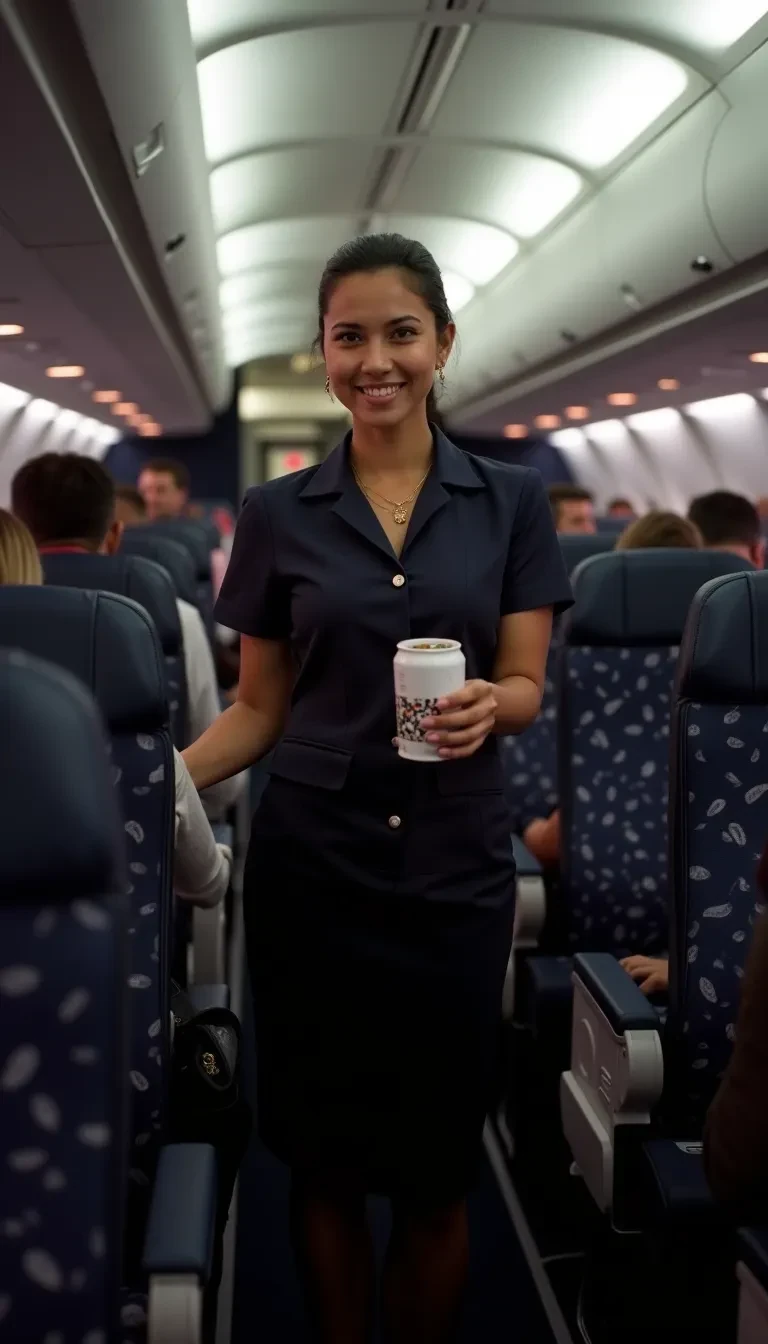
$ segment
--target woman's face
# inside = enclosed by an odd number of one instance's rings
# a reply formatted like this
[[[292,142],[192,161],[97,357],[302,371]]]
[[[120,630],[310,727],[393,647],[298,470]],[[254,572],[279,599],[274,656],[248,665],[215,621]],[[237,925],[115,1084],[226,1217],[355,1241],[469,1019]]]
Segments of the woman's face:
[[[336,284],[324,320],[324,357],[333,393],[357,420],[373,426],[392,427],[416,414],[423,415],[424,403],[433,384],[436,366],[446,361],[456,333],[452,323],[438,339],[434,316],[424,300],[409,287],[402,272],[396,268],[350,275]]]

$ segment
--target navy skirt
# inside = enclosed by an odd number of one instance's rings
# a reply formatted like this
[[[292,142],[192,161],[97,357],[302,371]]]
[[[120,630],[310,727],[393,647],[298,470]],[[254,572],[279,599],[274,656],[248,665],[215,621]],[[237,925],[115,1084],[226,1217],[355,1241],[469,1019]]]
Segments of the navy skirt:
[[[255,815],[245,874],[244,909],[257,1038],[258,1119],[261,1138],[278,1157],[295,1167],[360,1173],[370,1191],[396,1197],[444,1202],[462,1197],[472,1184],[482,1148],[483,1121],[494,1096],[499,1060],[502,989],[511,943],[514,906],[514,874],[508,808],[500,785],[447,793],[438,775],[454,765],[410,763],[395,757],[382,769],[351,768],[342,789],[317,788],[272,776]]]

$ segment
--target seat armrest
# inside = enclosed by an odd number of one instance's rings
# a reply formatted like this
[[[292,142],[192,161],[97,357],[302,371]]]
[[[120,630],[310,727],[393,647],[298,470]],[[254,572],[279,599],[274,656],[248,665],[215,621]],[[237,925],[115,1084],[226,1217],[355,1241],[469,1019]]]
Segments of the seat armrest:
[[[210,1274],[213,1251],[218,1189],[216,1152],[213,1146],[205,1144],[171,1144],[160,1151],[145,1241],[143,1264],[149,1275],[193,1275],[202,1283],[206,1283]]]
[[[518,877],[531,876],[541,876],[541,866],[536,858],[532,855],[518,835],[513,832],[512,839],[513,854]]]
[[[189,979],[197,983],[220,983],[227,977],[227,922],[225,901],[220,901],[217,905],[210,907],[195,907],[192,914],[192,965]]]
[[[202,1012],[210,1008],[230,1008],[230,987],[224,983],[191,985],[187,991],[187,996],[196,1012]]]
[[[659,1015],[639,988],[615,958],[609,953],[578,953],[574,960],[574,978],[581,981],[616,1033],[621,1034],[630,1030],[642,1030],[659,1031]]]

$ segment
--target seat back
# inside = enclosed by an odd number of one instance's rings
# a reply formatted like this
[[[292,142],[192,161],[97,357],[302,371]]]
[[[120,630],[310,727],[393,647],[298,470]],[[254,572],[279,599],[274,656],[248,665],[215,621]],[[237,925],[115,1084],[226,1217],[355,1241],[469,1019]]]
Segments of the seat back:
[[[572,575],[575,605],[563,618],[563,643],[558,670],[558,745],[559,793],[562,804],[562,895],[567,951],[607,951],[619,956],[637,951],[651,954],[667,950],[667,814],[669,723],[672,686],[679,644],[689,608],[697,589],[713,576],[743,569],[743,562],[728,554],[658,549],[599,555],[583,562]]]
[[[168,537],[185,546],[192,559],[195,570],[196,602],[208,630],[212,631],[213,592],[212,586],[211,555],[212,545],[208,530],[200,521],[185,518],[157,519],[150,526],[157,535]]]
[[[671,780],[670,841],[673,906],[670,960],[669,1048],[673,1062],[667,1073],[675,1085],[667,1097],[670,1108],[683,1114],[688,1124],[699,1126],[731,1052],[744,963],[759,902],[755,878],[757,860],[768,838],[768,571],[727,576],[707,584],[695,599],[682,643],[673,720],[674,749]]]
[[[123,533],[120,545],[120,554],[141,556],[160,564],[169,574],[175,587],[176,597],[196,606],[197,596],[195,570],[191,555],[183,545],[169,537],[161,536],[148,524],[126,528]]]
[[[598,554],[602,554],[614,549],[615,541],[615,536],[611,534],[575,535],[563,534],[558,538],[564,560],[569,574],[584,560]]]
[[[187,701],[187,686],[181,625],[172,579],[153,559],[125,554],[112,556],[63,552],[42,554],[43,571],[46,584],[65,587],[99,590],[124,595],[144,607],[154,622],[165,659],[173,739],[179,749],[186,745]]]
[[[596,524],[599,535],[603,535],[610,536],[615,541],[626,529],[634,520],[631,518],[616,518],[604,516],[596,518]]]
[[[106,592],[47,587],[0,587],[0,642],[54,662],[83,681],[97,700],[111,740],[112,776],[121,801],[128,860],[127,893],[129,900],[128,982],[131,1011],[130,1066],[131,1123],[135,1147],[131,1165],[135,1181],[144,1185],[155,1160],[157,1137],[163,1124],[168,1080],[170,923],[172,892],[172,853],[175,787],[164,665],[155,627],[144,608],[127,598]]]
[[[76,680],[57,668],[16,651],[0,650],[0,733],[3,767],[0,777],[0,1047],[0,1318],[8,1340],[116,1339],[127,1105],[125,1038],[126,987],[123,966],[125,932],[123,831],[111,784],[106,738],[93,700]]]

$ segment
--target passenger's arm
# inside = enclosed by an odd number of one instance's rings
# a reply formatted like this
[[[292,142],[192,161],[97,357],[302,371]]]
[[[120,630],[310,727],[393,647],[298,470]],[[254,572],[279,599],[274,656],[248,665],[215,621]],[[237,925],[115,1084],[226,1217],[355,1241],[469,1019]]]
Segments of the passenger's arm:
[[[707,1177],[717,1199],[741,1216],[751,1216],[750,1210],[764,1209],[768,1196],[768,921],[763,914],[756,924],[744,979],[733,1052],[722,1082],[707,1115],[704,1138],[704,1160]]]
[[[199,797],[185,764],[178,752],[174,748],[175,782],[175,813],[174,890],[178,896],[196,905],[208,907],[218,904],[224,897],[230,880],[232,856],[227,847],[216,843]]]
[[[200,738],[182,753],[196,788],[201,790],[230,777],[261,759],[276,743],[281,734],[288,708],[293,680],[293,673],[288,642],[243,636],[241,640],[241,667],[237,701],[220,715]]]

